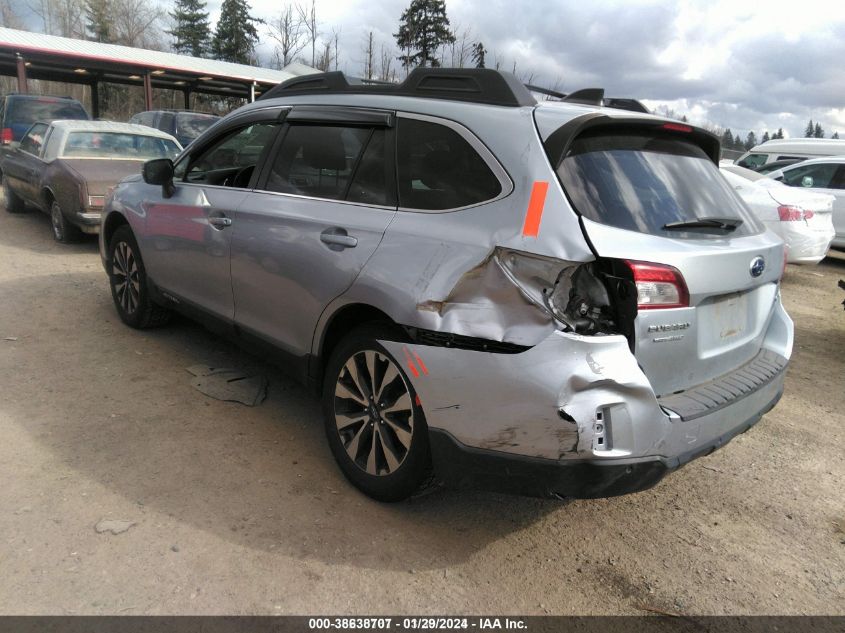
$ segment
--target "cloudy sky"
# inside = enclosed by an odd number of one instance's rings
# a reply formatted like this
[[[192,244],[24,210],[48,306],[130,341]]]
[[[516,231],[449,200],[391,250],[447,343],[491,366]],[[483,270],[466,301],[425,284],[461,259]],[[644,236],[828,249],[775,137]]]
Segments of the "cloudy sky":
[[[454,28],[471,29],[473,39],[482,41],[488,50],[488,66],[495,55],[508,70],[516,60],[518,73],[534,72],[534,83],[551,85],[559,80],[563,92],[594,86],[605,87],[607,95],[638,97],[652,106],[665,105],[697,122],[727,126],[744,138],[748,131],[777,130],[780,126],[791,136],[801,136],[809,118],[820,122],[828,136],[835,130],[845,137],[845,3],[840,0],[697,1],[633,0],[620,1],[548,0],[446,0],[447,12]],[[365,35],[372,29],[377,42],[390,43],[407,0],[317,0],[318,17],[325,33],[339,28],[341,65],[347,72],[360,73]],[[279,0],[251,0],[254,14],[268,19],[278,12]],[[213,1],[208,4],[213,11],[219,4]]]
[[[726,126],[743,138],[752,129],[758,135],[782,127],[787,135],[802,136],[808,119],[820,122],[828,136],[836,130],[845,138],[845,3],[841,0],[744,0],[624,0],[447,0],[446,7],[453,28],[460,32],[470,29],[472,41],[482,41],[488,52],[488,67],[498,58],[504,70],[515,67],[521,77],[533,73],[533,82],[567,92],[586,87],[604,87],[609,96],[636,97],[653,107],[663,105],[689,117],[694,123]],[[377,48],[382,44],[393,47],[399,17],[411,0],[316,0],[320,29],[327,37],[339,30],[340,68],[353,75],[362,73],[366,33],[373,31]],[[269,21],[278,13],[286,0],[250,0],[254,15]],[[269,61],[273,51],[263,27],[260,57]],[[221,0],[207,0],[213,23],[217,19]],[[160,5],[169,9],[171,2],[161,0]]]

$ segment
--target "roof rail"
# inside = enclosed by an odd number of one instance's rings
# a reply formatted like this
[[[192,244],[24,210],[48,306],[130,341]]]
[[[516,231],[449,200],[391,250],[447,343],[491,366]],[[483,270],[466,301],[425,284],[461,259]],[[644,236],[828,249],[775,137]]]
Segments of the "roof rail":
[[[401,84],[382,83],[371,80],[349,79],[341,72],[336,71],[295,77],[277,85],[261,95],[260,99],[289,96],[316,94],[374,94],[444,99],[513,107],[536,105],[536,101],[525,86],[513,74],[491,69],[418,68],[413,70]]]
[[[526,88],[530,91],[556,98],[565,102],[576,103],[590,105],[595,105],[644,113],[650,113],[650,110],[638,100],[629,98],[622,98],[604,97],[604,89],[596,88],[584,89],[576,91],[568,95],[554,90],[544,88],[534,85],[526,84]]]

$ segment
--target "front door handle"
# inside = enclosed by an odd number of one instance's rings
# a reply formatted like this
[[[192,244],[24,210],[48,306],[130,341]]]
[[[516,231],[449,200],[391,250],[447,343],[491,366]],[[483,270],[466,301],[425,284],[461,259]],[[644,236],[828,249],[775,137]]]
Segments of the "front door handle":
[[[322,232],[320,236],[321,241],[327,244],[331,250],[339,251],[345,248],[352,248],[356,246],[358,242],[357,238],[348,235],[347,231],[343,228],[335,227]]]
[[[232,225],[232,220],[224,215],[219,216],[213,216],[208,219],[209,223],[216,228],[221,230]]]

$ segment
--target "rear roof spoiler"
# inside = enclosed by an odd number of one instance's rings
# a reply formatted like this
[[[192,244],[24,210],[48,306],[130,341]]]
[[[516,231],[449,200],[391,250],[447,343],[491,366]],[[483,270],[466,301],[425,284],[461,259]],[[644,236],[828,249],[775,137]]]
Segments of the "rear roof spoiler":
[[[714,164],[718,165],[720,157],[720,142],[717,136],[703,129],[687,124],[669,120],[631,116],[624,118],[612,117],[599,112],[595,112],[572,119],[553,132],[544,142],[544,148],[553,167],[557,168],[576,138],[588,131],[601,130],[624,132],[647,131],[663,134],[677,135],[678,138],[691,141],[703,150]]]

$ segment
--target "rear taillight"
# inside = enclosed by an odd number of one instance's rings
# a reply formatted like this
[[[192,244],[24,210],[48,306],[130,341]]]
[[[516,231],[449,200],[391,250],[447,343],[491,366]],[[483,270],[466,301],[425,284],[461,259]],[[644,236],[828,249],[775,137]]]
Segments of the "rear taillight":
[[[13,132],[11,128],[3,128],[0,134],[0,144],[6,145],[10,144],[13,140]]]
[[[671,266],[646,262],[634,261],[625,261],[632,272],[637,291],[637,298],[638,310],[689,307],[689,294],[686,284],[680,271]]]
[[[814,215],[812,211],[806,211],[798,207],[784,205],[778,206],[778,212],[780,221],[801,221],[810,219]]]

